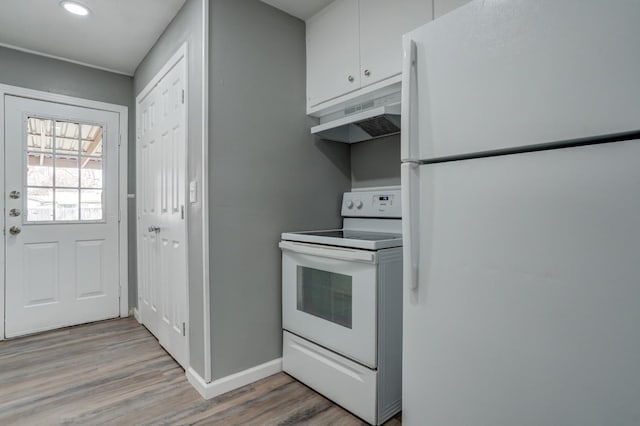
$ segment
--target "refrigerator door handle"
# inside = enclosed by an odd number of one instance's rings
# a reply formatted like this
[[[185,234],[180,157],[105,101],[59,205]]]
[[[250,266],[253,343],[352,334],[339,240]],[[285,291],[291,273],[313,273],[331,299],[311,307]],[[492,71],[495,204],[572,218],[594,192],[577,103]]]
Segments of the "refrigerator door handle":
[[[412,128],[412,116],[414,99],[413,94],[414,90],[414,86],[417,50],[415,41],[410,38],[408,34],[403,37],[403,55],[401,105],[401,160],[404,161],[418,160],[418,153],[416,148],[418,144],[413,142],[417,135],[417,129]]]
[[[416,290],[418,286],[419,245],[420,241],[419,218],[419,199],[420,195],[419,186],[419,171],[420,165],[416,163],[403,163],[401,168],[402,190],[402,209],[403,251],[403,271],[404,283],[407,288],[411,290]]]

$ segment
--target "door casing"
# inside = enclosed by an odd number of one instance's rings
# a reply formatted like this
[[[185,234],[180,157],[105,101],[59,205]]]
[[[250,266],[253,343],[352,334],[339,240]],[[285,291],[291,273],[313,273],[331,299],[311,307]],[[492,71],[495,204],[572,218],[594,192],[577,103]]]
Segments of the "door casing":
[[[0,191],[3,195],[0,199],[0,211],[4,211],[6,196],[4,169],[5,161],[5,96],[10,95],[44,101],[114,112],[119,115],[119,130],[118,181],[119,223],[118,227],[119,267],[120,317],[129,317],[129,308],[128,293],[129,289],[128,276],[128,249],[127,182],[128,178],[127,174],[128,120],[128,107],[124,106],[51,93],[7,85],[0,84],[0,162],[4,170],[0,174]],[[0,252],[0,340],[4,340],[5,336],[5,242],[6,236],[3,231]],[[2,214],[2,229],[6,232],[5,219],[6,215]]]

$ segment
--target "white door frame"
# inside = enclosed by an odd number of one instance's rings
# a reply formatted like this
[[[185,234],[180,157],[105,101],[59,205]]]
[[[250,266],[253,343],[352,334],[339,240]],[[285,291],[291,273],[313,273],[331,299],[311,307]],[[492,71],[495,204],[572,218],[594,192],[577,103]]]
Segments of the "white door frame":
[[[210,38],[209,1],[203,0],[202,5],[203,34],[202,49],[203,66],[202,73],[202,148],[202,169],[201,196],[202,222],[203,280],[202,285],[203,303],[204,381],[209,384],[212,380],[212,359],[210,337],[211,318],[210,297],[210,276],[209,253],[209,203],[208,199],[209,191],[209,97],[209,42]]]
[[[128,120],[128,107],[124,106],[79,98],[7,85],[0,84],[0,160],[3,170],[0,174],[0,191],[2,195],[0,202],[0,211],[4,212],[5,204],[5,178],[4,174],[5,156],[5,97],[9,95],[37,100],[88,108],[113,112],[119,114],[119,156],[118,160],[119,180],[119,244],[119,269],[120,317],[129,317],[129,309],[128,292],[129,288],[128,277],[128,249],[127,182],[128,178],[127,174]],[[5,243],[6,235],[3,235],[0,250],[0,340],[4,340],[5,336]],[[5,215],[2,214],[2,229],[5,230]]]
[[[184,159],[185,181],[184,185],[185,197],[185,207],[188,211],[185,215],[185,262],[187,262],[185,269],[186,273],[186,306],[187,330],[186,334],[187,354],[187,365],[185,370],[189,368],[190,362],[190,348],[189,285],[189,270],[188,266],[189,252],[189,212],[190,208],[189,193],[189,127],[188,123],[189,111],[188,105],[189,81],[188,42],[184,42],[148,83],[144,88],[136,97],[135,103],[136,125],[136,136],[135,140],[136,148],[136,154],[138,149],[138,141],[141,137],[141,131],[140,127],[141,121],[139,106],[144,98],[157,86],[162,79],[180,60],[184,58],[185,64],[184,110],[185,118],[185,155]],[[140,194],[139,189],[140,185],[139,176],[138,158],[136,156],[136,194]],[[137,321],[142,323],[142,319],[136,302],[136,308],[134,308],[134,314]],[[139,298],[140,268],[137,268],[138,280],[138,300]],[[136,232],[136,248],[137,258],[140,259],[138,248],[138,241]],[[136,207],[136,225],[138,222],[138,204]]]

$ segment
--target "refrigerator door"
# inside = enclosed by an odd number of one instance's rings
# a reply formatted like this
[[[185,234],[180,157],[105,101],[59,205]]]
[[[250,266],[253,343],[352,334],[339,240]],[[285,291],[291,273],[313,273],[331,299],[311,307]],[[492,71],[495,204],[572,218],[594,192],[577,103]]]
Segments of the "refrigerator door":
[[[414,161],[525,147],[640,130],[640,55],[637,50],[640,37],[640,1],[626,0],[544,0],[482,1],[476,0],[406,35],[404,43],[402,161]]]
[[[410,184],[417,188],[418,221],[414,221],[410,234],[420,239],[413,257],[419,259],[416,289],[410,276],[405,276],[404,307],[403,424],[451,426],[627,425],[640,424],[640,172],[640,140],[422,165]],[[410,164],[404,164],[403,179],[411,179]]]

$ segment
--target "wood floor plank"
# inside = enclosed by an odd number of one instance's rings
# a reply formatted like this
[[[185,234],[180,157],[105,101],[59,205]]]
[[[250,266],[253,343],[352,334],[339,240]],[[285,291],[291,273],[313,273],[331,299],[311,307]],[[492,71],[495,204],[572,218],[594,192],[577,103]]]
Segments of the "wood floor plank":
[[[210,400],[203,400],[186,380],[184,371],[161,347],[153,336],[132,318],[126,318],[67,328],[0,342],[0,425],[7,425],[299,425],[333,425],[344,426],[363,425],[362,421],[284,373],[277,374]],[[399,416],[386,424],[395,426],[401,424]]]

